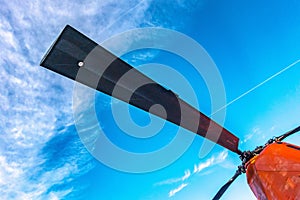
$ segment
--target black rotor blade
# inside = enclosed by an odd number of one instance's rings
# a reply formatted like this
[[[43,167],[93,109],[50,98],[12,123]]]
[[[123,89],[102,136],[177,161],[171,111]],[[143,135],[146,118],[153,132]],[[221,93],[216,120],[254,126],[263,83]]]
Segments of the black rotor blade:
[[[300,126],[298,126],[298,127],[282,135],[278,137],[276,137],[276,141],[281,141],[288,137],[289,136],[300,131]]]
[[[239,168],[231,179],[224,185],[223,185],[214,197],[213,200],[219,200],[225,192],[229,187],[235,180],[238,176],[242,174],[241,170],[239,169],[241,168]]]
[[[66,26],[58,38],[51,47],[41,62],[41,66],[91,87],[97,90],[124,101],[145,111],[151,113],[191,131],[209,139],[214,142],[236,153],[241,153],[238,149],[239,138],[234,135],[188,104],[171,91],[166,89],[131,66],[70,26]],[[159,109],[149,109],[156,104],[162,105],[166,112],[166,114]],[[142,87],[136,87],[141,83],[148,83],[140,85]]]

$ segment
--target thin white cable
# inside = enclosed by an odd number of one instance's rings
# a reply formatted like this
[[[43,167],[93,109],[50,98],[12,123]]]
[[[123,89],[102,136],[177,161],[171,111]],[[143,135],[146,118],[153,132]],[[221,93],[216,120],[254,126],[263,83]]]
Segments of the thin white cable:
[[[294,66],[300,62],[300,59],[299,59],[278,72],[268,78],[262,82],[255,86],[239,96],[228,103],[220,108],[216,111],[211,114],[210,116],[211,116],[224,109],[230,105],[243,97],[256,89],[263,85],[277,76],[281,74],[287,70]]]

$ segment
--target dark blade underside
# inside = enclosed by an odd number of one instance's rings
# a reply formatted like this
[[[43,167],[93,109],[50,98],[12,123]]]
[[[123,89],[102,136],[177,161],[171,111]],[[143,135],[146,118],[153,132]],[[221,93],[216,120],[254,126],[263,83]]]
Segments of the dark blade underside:
[[[206,138],[234,152],[239,153],[238,146],[239,139],[227,130],[185,102],[170,90],[166,89],[105,49],[70,26],[66,26],[61,34],[49,50],[41,62],[41,66],[91,87],[97,90],[126,102],[143,110],[151,113],[169,121]],[[151,107],[157,104],[164,106],[165,112],[157,107]]]

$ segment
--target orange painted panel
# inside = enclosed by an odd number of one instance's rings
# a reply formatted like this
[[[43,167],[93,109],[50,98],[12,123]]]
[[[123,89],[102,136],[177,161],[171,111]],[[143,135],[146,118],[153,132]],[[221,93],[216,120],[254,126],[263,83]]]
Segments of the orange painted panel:
[[[248,184],[258,200],[300,200],[300,147],[286,143],[280,142],[271,144],[264,149],[260,154],[252,158],[246,165],[247,171],[246,170]]]

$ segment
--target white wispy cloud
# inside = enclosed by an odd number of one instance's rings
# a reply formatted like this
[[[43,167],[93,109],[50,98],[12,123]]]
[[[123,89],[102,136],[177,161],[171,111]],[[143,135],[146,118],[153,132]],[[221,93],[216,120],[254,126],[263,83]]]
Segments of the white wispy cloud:
[[[277,135],[280,130],[281,130],[277,125],[271,124],[268,128],[268,126],[257,125],[250,129],[249,133],[245,135],[243,139],[240,143],[241,145],[245,145],[245,146],[249,145],[250,147],[254,142],[256,146],[259,141],[261,145],[265,143],[269,136],[271,138]]]
[[[188,179],[191,175],[191,173],[189,169],[185,171],[183,176],[181,177],[168,179],[157,183],[154,185],[167,185],[176,183],[184,181]]]
[[[90,0],[80,2],[56,0],[52,1],[1,1],[0,16],[0,46],[1,50],[0,59],[0,176],[0,193],[1,199],[62,199],[79,189],[67,186],[62,189],[52,187],[68,183],[72,181],[92,168],[91,157],[85,150],[73,130],[72,111],[72,82],[43,69],[38,66],[42,56],[61,30],[67,24],[74,25],[99,41],[113,34],[138,26],[143,19],[143,14],[149,5],[149,1],[145,1],[136,8],[135,12],[126,13],[126,18],[121,18],[114,22],[116,18],[138,3],[138,1],[125,1],[121,2],[115,0],[98,2]],[[99,36],[100,32],[111,22],[112,26]],[[63,146],[55,147],[62,142]]]
[[[205,161],[205,162],[197,164],[199,165],[194,165],[194,168],[193,173],[198,173],[207,168],[213,165],[218,164],[224,161],[228,155],[228,151],[222,151],[222,152],[217,155],[218,156],[213,156]]]
[[[180,179],[183,181],[189,178],[191,174],[190,170],[186,170],[185,173],[185,175]]]
[[[260,128],[256,127],[254,127],[251,131],[251,132],[245,135],[243,141],[242,139],[241,144],[245,143],[252,139],[254,135],[255,136],[258,136],[262,134],[262,132]]]
[[[175,195],[177,193],[182,190],[188,185],[186,182],[189,179],[194,175],[199,173],[208,168],[214,165],[222,163],[226,159],[228,155],[228,151],[226,150],[214,155],[203,162],[194,165],[193,173],[189,169],[185,170],[184,175],[181,177],[177,178],[173,178],[162,181],[155,184],[155,185],[159,186],[160,185],[169,185],[173,184],[182,183],[175,188],[170,190],[169,193],[169,197],[171,197]]]
[[[180,191],[185,188],[188,184],[184,183],[181,184],[181,185],[174,189],[169,192],[169,197],[172,197],[173,196]]]

